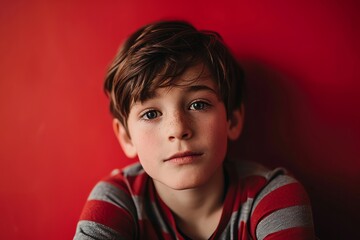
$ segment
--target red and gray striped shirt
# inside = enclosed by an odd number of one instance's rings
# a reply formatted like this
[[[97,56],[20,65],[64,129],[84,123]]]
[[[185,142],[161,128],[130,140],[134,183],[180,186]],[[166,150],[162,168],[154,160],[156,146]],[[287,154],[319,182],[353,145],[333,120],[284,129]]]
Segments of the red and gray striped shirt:
[[[310,204],[306,193],[301,184],[293,178],[286,174],[285,170],[280,168],[270,171],[256,164],[242,161],[236,162],[227,161],[224,165],[227,181],[227,190],[224,201],[223,212],[219,224],[210,239],[264,239],[268,240],[277,239],[315,239]],[[151,179],[144,171],[140,164],[136,163],[122,170],[116,170],[108,177],[99,182],[92,191],[85,205],[79,221],[74,239],[175,239],[184,240],[189,239],[179,231],[171,211],[158,196]]]

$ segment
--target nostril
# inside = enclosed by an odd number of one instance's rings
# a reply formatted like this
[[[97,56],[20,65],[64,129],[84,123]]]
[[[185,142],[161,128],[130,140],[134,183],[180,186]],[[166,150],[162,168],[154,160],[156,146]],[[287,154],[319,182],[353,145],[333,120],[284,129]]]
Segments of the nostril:
[[[175,139],[184,140],[189,139],[191,135],[190,133],[185,133],[181,135],[178,136],[180,137],[173,136],[169,136],[168,138],[170,141],[174,141]]]

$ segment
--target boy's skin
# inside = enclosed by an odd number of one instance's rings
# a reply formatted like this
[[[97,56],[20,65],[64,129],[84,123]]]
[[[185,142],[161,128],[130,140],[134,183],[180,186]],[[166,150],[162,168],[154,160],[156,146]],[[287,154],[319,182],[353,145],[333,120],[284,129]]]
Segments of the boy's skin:
[[[184,85],[157,89],[154,96],[142,102],[136,102],[131,105],[129,116],[127,120],[127,130],[115,117],[113,124],[115,134],[127,156],[132,158],[137,156],[144,169],[152,179],[156,190],[163,201],[173,212],[178,226],[185,234],[193,239],[208,239],[215,230],[220,220],[222,214],[225,182],[222,166],[226,156],[228,140],[236,140],[241,133],[244,117],[242,109],[236,109],[227,117],[225,106],[219,97],[217,87],[205,65],[200,63],[189,68],[176,80],[176,84]]]

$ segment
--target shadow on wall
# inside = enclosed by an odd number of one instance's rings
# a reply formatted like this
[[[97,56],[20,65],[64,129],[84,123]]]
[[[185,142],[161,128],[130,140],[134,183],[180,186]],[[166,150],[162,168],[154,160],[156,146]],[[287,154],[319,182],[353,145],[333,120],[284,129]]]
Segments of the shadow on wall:
[[[290,74],[281,73],[280,71],[276,71],[268,65],[252,60],[242,61],[241,64],[245,70],[246,80],[245,101],[245,126],[241,138],[236,143],[231,145],[231,153],[238,157],[256,161],[264,164],[270,167],[284,166],[292,170],[298,169],[299,164],[303,165],[307,163],[303,161],[298,162],[299,156],[298,150],[301,140],[297,130],[302,120],[306,115],[302,112],[306,110],[306,97],[303,91],[296,85],[300,81],[294,81],[295,77],[289,77]]]
[[[337,159],[341,149],[335,150],[343,139],[338,139],[336,135],[330,140],[322,128],[316,131],[319,123],[319,117],[310,110],[312,103],[305,86],[301,86],[300,78],[284,71],[277,71],[269,65],[253,60],[241,60],[246,76],[245,117],[245,126],[241,138],[236,142],[230,144],[230,155],[239,158],[256,161],[271,168],[279,166],[285,167],[303,183],[311,199],[314,216],[316,234],[321,239],[348,239],[360,239],[359,233],[354,230],[359,208],[360,193],[358,188],[359,184],[359,176],[352,176],[346,172],[339,172],[339,166],[346,163]]]

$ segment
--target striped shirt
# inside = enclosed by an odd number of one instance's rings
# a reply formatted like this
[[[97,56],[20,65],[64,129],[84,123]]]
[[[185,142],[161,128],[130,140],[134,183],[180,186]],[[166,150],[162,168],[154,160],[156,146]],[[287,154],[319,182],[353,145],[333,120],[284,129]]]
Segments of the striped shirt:
[[[216,230],[209,239],[264,239],[268,240],[277,239],[315,239],[310,204],[306,193],[301,184],[293,178],[286,174],[285,170],[280,168],[270,171],[255,163],[226,161],[224,165],[227,185],[222,216]],[[144,171],[140,164],[136,163],[122,170],[116,170],[108,177],[99,182],[92,191],[85,205],[79,221],[74,239],[177,239],[181,240],[189,239],[178,230],[173,214],[157,194],[151,179]]]

